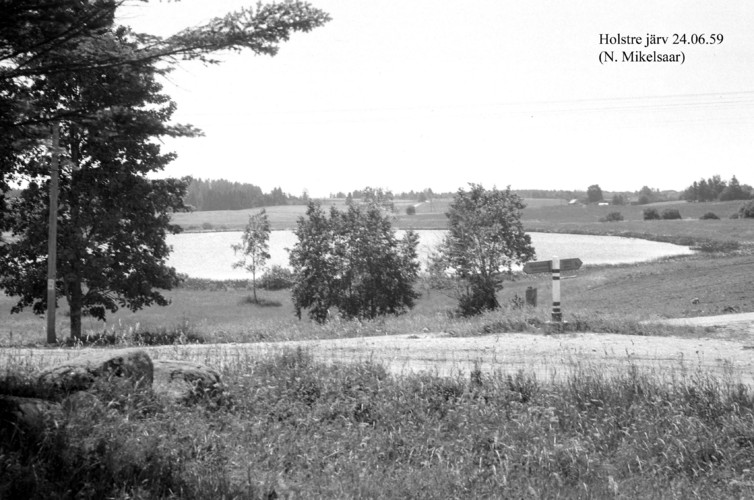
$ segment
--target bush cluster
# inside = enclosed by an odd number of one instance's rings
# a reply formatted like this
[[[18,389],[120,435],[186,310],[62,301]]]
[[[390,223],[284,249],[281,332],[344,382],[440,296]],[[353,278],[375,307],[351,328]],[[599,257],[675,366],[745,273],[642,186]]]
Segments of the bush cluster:
[[[656,209],[652,208],[648,208],[643,210],[643,220],[658,220],[661,218],[660,215]]]
[[[719,220],[720,218],[715,213],[711,212],[707,212],[701,216],[699,220]]]
[[[291,269],[278,265],[273,265],[264,273],[258,281],[258,285],[262,289],[273,291],[287,289],[291,288],[295,282],[295,274]]]
[[[678,209],[667,209],[662,212],[662,219],[667,220],[682,219],[682,217]]]
[[[681,219],[682,217],[678,209],[667,209],[663,210],[661,214],[654,208],[648,208],[643,210],[643,220],[659,220],[661,219],[666,220]]]
[[[390,314],[399,315],[412,308],[419,295],[413,287],[418,278],[419,266],[417,254],[418,234],[407,230],[399,240],[384,206],[375,202],[363,206],[348,204],[344,212],[331,207],[329,217],[320,204],[311,202],[307,207],[306,216],[299,218],[295,234],[298,240],[290,251],[290,263],[296,278],[291,292],[296,315],[300,318],[304,312],[313,320],[321,324],[329,321],[331,309],[337,308],[338,314],[344,318],[372,319]]]
[[[624,219],[623,215],[619,212],[610,212],[604,217],[600,219],[600,222],[612,222],[623,221]]]
[[[754,200],[753,200],[746,203],[741,206],[738,213],[740,218],[754,218]]]

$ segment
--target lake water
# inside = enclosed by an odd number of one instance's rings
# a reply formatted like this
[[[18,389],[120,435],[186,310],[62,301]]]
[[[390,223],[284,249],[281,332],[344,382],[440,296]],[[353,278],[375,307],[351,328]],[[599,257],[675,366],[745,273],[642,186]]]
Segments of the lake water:
[[[693,253],[688,247],[637,239],[606,236],[597,236],[545,233],[530,233],[537,260],[548,260],[555,255],[561,258],[580,258],[585,265],[630,263],[651,260],[668,256]],[[220,280],[247,279],[251,275],[240,269],[233,269],[232,265],[237,259],[230,245],[240,242],[242,232],[209,232],[205,233],[186,233],[168,236],[168,243],[174,247],[168,263],[181,273],[194,277]],[[285,249],[294,247],[297,240],[292,231],[272,231],[270,238],[270,249],[271,257],[267,266],[275,265],[288,266],[288,253]],[[420,262],[424,262],[429,249],[440,242],[445,232],[441,230],[422,230],[417,232],[420,237],[419,250]]]

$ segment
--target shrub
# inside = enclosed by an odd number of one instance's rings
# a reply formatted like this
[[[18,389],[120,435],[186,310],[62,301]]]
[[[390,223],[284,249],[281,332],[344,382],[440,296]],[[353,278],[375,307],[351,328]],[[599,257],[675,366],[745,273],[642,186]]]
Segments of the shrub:
[[[700,217],[700,220],[718,220],[720,219],[715,213],[711,212],[707,212]]]
[[[753,200],[746,203],[741,206],[738,213],[740,218],[754,218],[754,200]]]
[[[212,223],[208,222],[204,222],[201,227],[202,227],[203,230],[212,230],[214,227]]]
[[[604,217],[599,220],[602,222],[613,222],[620,221],[624,220],[624,219],[623,215],[619,212],[610,212]]]
[[[740,243],[735,240],[720,241],[712,240],[706,240],[692,247],[693,250],[695,250],[707,253],[725,253],[737,251],[740,247]]]
[[[662,212],[662,219],[667,220],[680,219],[682,218],[680,213],[678,209],[667,209]]]
[[[412,216],[416,214],[416,209],[413,205],[409,205],[406,209],[406,214],[410,216]]]
[[[661,218],[657,210],[653,208],[648,208],[643,210],[643,219],[646,220],[658,220]]]
[[[452,273],[460,277],[461,286],[456,289],[460,313],[465,317],[496,309],[500,306],[495,293],[503,288],[502,277],[512,264],[521,264],[533,259],[535,253],[529,235],[525,233],[521,219],[521,213],[525,206],[522,199],[508,188],[504,191],[495,188],[488,190],[480,185],[470,184],[470,191],[459,189],[446,214],[448,218],[448,232],[438,248],[438,257],[433,264],[440,273],[447,274]]]
[[[271,291],[291,288],[295,282],[295,274],[291,269],[278,265],[272,265],[270,269],[263,274],[259,281],[259,287],[266,290],[271,290]]]
[[[292,288],[292,297],[296,315],[300,318],[303,310],[307,310],[310,318],[320,323],[327,322],[330,307],[335,307],[344,318],[370,319],[387,314],[398,315],[413,307],[418,296],[413,285],[418,278],[419,264],[417,254],[418,234],[407,230],[402,239],[398,239],[383,206],[373,202],[362,206],[350,204],[344,212],[331,208],[329,218],[319,203],[310,202],[305,217],[300,217],[295,231],[298,241],[290,251],[290,263],[296,274],[296,281]]]

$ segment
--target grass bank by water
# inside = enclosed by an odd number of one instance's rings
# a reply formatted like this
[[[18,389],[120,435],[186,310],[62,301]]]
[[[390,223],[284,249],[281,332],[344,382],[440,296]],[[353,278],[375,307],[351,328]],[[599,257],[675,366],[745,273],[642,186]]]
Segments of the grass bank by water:
[[[551,281],[549,275],[513,275],[499,294],[502,310],[472,318],[458,318],[452,314],[457,304],[451,293],[426,288],[421,282],[418,288],[422,295],[415,308],[402,316],[381,318],[373,321],[345,321],[335,318],[324,326],[305,319],[296,320],[289,290],[259,291],[263,305],[253,304],[248,299],[250,292],[237,283],[203,282],[201,288],[180,288],[167,293],[173,303],[167,307],[151,307],[135,313],[123,310],[109,316],[107,325],[85,317],[84,330],[91,334],[106,334],[113,343],[149,343],[150,337],[161,336],[179,341],[242,342],[335,338],[419,332],[423,331],[448,332],[463,336],[510,331],[539,331],[550,315]],[[742,252],[735,254],[700,254],[632,265],[587,267],[565,275],[561,286],[564,317],[576,330],[651,335],[701,335],[713,333],[704,330],[648,324],[646,320],[680,317],[690,317],[754,311],[754,287],[748,271],[754,266],[754,254]],[[4,296],[0,298],[0,345],[41,344],[45,339],[45,320],[28,312],[12,315],[8,312],[15,300]],[[518,307],[530,286],[537,289],[538,307]],[[68,320],[63,309],[58,316],[58,335],[63,340],[68,334]]]

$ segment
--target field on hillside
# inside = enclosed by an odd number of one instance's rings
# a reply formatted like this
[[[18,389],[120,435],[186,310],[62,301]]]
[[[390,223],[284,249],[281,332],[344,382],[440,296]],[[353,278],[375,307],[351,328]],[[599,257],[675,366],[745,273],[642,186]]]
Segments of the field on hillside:
[[[620,212],[626,221],[643,221],[644,210],[654,208],[659,213],[669,209],[678,209],[683,219],[697,220],[703,215],[709,212],[715,213],[722,220],[728,220],[732,214],[737,213],[739,208],[744,202],[740,201],[693,203],[681,201],[642,205],[625,205],[621,206],[609,205],[605,206],[593,205],[569,205],[557,207],[553,207],[528,205],[524,212],[524,219],[533,222],[560,223],[588,223],[599,222],[599,219],[611,212]]]
[[[248,222],[249,216],[258,213],[262,208],[254,208],[256,209],[208,211],[199,211],[187,213],[175,213],[172,217],[173,223],[180,225],[185,231],[211,231],[242,230]],[[306,207],[302,205],[291,205],[289,206],[276,206],[264,207],[269,217],[273,230],[290,229],[295,228],[297,219],[305,214]]]
[[[679,202],[637,206],[569,206],[557,208],[543,207],[525,209],[522,219],[527,231],[548,231],[570,233],[625,235],[681,242],[685,239],[689,240],[689,244],[707,239],[722,241],[733,240],[744,242],[754,242],[754,219],[730,219],[730,215],[737,212],[743,201],[697,203]],[[648,208],[655,208],[660,214],[666,209],[677,209],[683,218],[678,220],[643,220],[643,211]],[[620,212],[624,218],[622,222],[600,222],[601,218],[612,212]],[[720,220],[700,220],[700,216],[712,212],[719,216]]]
[[[521,215],[526,231],[555,232],[610,235],[640,237],[690,245],[706,240],[728,241],[734,240],[746,243],[754,243],[754,219],[730,219],[730,215],[737,212],[743,201],[702,203],[668,202],[639,206],[629,205],[625,206],[569,205],[563,200],[541,199],[526,199],[527,206]],[[402,229],[443,229],[448,226],[445,214],[452,199],[442,199],[420,204],[406,201],[396,202],[395,227]],[[208,231],[243,230],[250,214],[255,213],[260,209],[249,210],[196,212],[175,214],[173,220],[187,231]],[[266,207],[273,230],[295,229],[298,218],[304,215],[306,207],[302,205]],[[683,219],[643,221],[643,211],[648,208],[654,208],[660,213],[667,209],[678,209]],[[625,220],[617,222],[599,222],[610,212],[620,212]],[[334,206],[343,209],[346,200],[338,199],[324,201],[324,207]],[[721,220],[700,220],[701,216],[709,212],[717,214]],[[416,206],[416,215],[407,216],[404,209],[410,205]]]
[[[394,202],[395,210],[394,214],[396,226],[402,229],[434,229],[447,227],[445,213],[448,209],[451,199],[436,199],[431,201],[422,203],[409,200],[398,200]],[[212,211],[199,211],[188,213],[174,213],[172,221],[188,231],[213,231],[242,230],[247,223],[249,216],[258,212],[262,207],[256,209]],[[291,205],[264,207],[269,217],[273,230],[295,229],[298,218],[304,215],[306,210],[306,205]],[[525,199],[527,207],[542,208],[564,206],[567,202],[557,199]],[[345,199],[325,199],[320,201],[327,210],[332,206],[342,210],[346,206]],[[406,209],[410,206],[414,206],[417,214],[413,216],[406,215]]]

